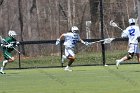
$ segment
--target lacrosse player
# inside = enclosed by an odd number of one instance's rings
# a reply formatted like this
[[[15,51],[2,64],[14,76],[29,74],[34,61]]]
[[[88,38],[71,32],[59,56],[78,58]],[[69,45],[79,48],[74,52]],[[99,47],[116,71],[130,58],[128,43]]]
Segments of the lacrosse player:
[[[128,54],[122,58],[118,60],[116,60],[116,64],[117,70],[119,65],[119,64],[124,61],[129,60],[133,58],[134,54],[136,54],[138,61],[139,63],[140,61],[140,52],[138,42],[138,37],[140,37],[140,31],[139,27],[135,25],[135,19],[131,18],[129,20],[130,27],[129,25],[125,30],[124,29],[121,35],[122,38],[126,38],[126,36],[129,40],[128,41],[129,50],[128,48]]]
[[[5,72],[3,71],[7,63],[12,62],[16,59],[12,56],[11,52],[15,49],[13,48],[18,44],[20,43],[16,41],[15,36],[17,35],[15,31],[10,30],[8,33],[8,37],[4,39],[0,40],[2,41],[2,45],[1,43],[3,53],[4,59],[2,63],[2,65],[0,71],[1,74],[5,74]]]
[[[75,59],[75,57],[74,48],[78,41],[79,41],[84,44],[86,45],[90,44],[88,42],[84,42],[80,37],[78,33],[79,31],[78,27],[74,26],[72,26],[71,30],[69,32],[65,33],[64,33],[57,39],[56,44],[57,46],[59,44],[62,37],[66,38],[65,39],[64,43],[65,49],[65,55],[62,56],[62,61],[65,61],[63,60],[67,58],[68,59],[69,59],[68,65],[66,66],[64,70],[68,71],[72,71],[70,68],[70,67],[74,61]]]

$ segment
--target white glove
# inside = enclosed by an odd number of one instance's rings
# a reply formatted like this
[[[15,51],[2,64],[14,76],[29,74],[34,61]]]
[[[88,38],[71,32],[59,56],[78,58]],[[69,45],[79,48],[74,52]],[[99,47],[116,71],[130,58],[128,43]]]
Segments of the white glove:
[[[83,45],[84,43],[87,47],[89,44],[88,42],[83,42]]]
[[[1,46],[4,46],[2,43]]]
[[[9,45],[5,45],[5,47],[9,48],[14,45],[12,44],[7,44]]]
[[[123,30],[122,34],[121,32],[121,37],[124,38],[126,38],[127,37],[127,33],[126,35],[125,30]]]
[[[17,40],[16,45],[20,44]]]
[[[60,43],[60,39],[57,39],[56,41],[56,45],[58,45]]]

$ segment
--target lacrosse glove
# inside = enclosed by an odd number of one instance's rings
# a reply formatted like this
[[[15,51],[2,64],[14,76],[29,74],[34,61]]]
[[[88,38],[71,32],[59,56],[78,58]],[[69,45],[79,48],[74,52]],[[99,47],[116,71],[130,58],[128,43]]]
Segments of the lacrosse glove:
[[[13,44],[7,44],[9,45],[5,45],[5,47],[9,48],[13,46]]]
[[[89,44],[89,42],[83,42],[83,45],[84,43],[87,47]]]
[[[56,45],[58,45],[60,43],[60,39],[57,39],[56,41]]]

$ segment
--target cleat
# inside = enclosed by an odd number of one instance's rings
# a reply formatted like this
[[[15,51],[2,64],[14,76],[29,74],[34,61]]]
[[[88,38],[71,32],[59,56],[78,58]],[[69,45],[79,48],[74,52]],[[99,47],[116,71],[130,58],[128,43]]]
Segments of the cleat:
[[[116,64],[117,70],[119,66],[121,61],[120,60],[116,60]]]
[[[106,63],[104,66],[108,66]]]
[[[1,71],[0,70],[0,74],[7,74],[5,72]]]
[[[65,67],[65,69],[63,70],[68,71],[73,71],[69,68],[71,67]]]

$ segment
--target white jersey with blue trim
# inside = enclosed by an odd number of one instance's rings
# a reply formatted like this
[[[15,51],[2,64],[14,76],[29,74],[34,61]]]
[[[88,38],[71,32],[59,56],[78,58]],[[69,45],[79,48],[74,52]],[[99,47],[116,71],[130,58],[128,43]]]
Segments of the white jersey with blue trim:
[[[136,38],[140,37],[140,31],[138,26],[134,25],[132,26],[130,26],[125,29],[122,34],[121,37],[128,37],[129,39],[129,44],[132,44],[130,43],[134,44],[138,44],[138,39]]]
[[[65,33],[63,34],[65,38],[64,45],[67,47],[71,47],[69,48],[76,47],[74,46],[78,43],[76,42],[80,40],[80,38],[79,34],[75,33],[68,32],[70,33]]]

